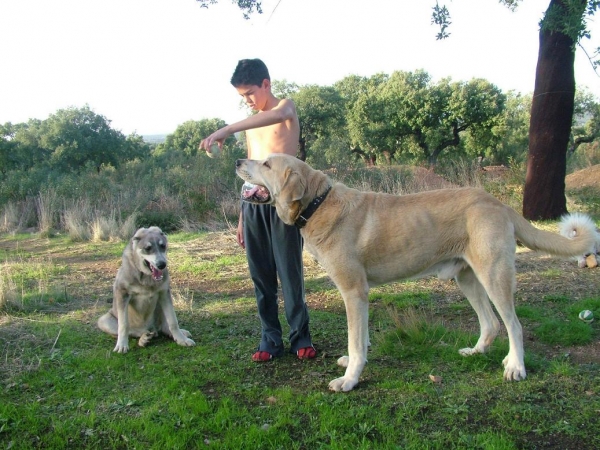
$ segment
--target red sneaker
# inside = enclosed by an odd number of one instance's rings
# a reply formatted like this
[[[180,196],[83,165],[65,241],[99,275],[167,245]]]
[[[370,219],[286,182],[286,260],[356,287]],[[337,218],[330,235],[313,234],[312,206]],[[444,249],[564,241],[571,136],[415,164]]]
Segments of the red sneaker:
[[[302,360],[307,359],[313,359],[315,358],[317,353],[315,348],[311,346],[309,347],[302,348],[297,351],[297,357]]]
[[[273,355],[266,351],[256,351],[252,356],[252,360],[255,362],[265,362],[269,361],[273,359]]]

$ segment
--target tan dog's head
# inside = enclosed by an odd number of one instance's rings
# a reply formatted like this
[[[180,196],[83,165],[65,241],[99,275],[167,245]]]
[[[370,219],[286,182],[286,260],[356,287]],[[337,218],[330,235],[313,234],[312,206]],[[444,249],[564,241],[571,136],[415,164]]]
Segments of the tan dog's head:
[[[142,272],[152,276],[153,279],[158,282],[163,280],[163,273],[167,266],[167,240],[166,236],[159,227],[154,226],[147,228],[141,228],[137,230],[132,239],[131,244],[132,250],[136,256],[136,267]]]
[[[236,174],[247,182],[265,187],[270,193],[269,200],[261,203],[275,204],[277,213],[284,223],[292,226],[300,214],[312,200],[324,192],[330,184],[328,177],[321,172],[313,169],[307,164],[292,156],[284,154],[273,154],[263,160],[240,159],[236,161]]]

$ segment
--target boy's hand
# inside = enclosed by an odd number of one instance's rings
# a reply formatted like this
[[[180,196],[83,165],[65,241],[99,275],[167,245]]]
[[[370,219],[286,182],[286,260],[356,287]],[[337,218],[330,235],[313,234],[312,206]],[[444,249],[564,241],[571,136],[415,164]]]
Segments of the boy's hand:
[[[211,153],[211,149],[212,145],[216,143],[222,149],[223,144],[226,138],[231,134],[226,130],[227,126],[218,130],[207,137],[200,142],[199,147],[200,150],[206,150],[207,154]]]
[[[243,230],[243,220],[242,215],[240,212],[240,217],[238,222],[238,226],[236,231],[236,235],[237,241],[240,246],[241,247],[245,249],[245,244]]]

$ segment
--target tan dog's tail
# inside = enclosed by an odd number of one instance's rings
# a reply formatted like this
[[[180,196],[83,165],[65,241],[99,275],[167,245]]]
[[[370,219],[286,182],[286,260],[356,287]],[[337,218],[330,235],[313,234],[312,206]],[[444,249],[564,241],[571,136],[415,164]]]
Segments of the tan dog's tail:
[[[532,225],[512,208],[508,208],[510,218],[515,228],[515,237],[527,247],[531,249],[546,252],[558,256],[571,257],[589,253],[594,247],[596,235],[595,226],[591,219],[583,220],[571,221],[572,229],[572,234],[568,237],[564,237],[559,234],[539,229]],[[578,214],[579,218],[588,216]]]

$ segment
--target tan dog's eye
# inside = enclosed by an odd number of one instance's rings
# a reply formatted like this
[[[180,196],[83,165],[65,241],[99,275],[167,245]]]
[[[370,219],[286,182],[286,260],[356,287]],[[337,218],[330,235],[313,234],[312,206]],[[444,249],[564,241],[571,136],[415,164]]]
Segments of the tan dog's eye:
[[[263,165],[268,168],[270,169],[271,167],[269,161],[264,161]]]

